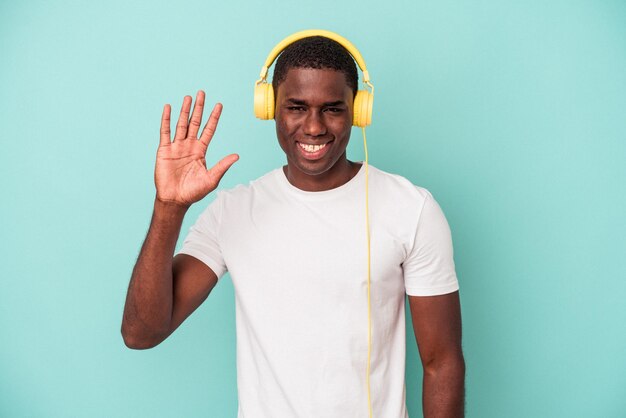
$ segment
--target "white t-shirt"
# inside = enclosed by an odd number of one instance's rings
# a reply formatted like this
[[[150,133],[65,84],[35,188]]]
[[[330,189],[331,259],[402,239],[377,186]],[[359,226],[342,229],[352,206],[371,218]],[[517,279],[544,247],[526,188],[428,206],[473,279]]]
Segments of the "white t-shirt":
[[[191,228],[180,252],[199,259],[212,269],[219,278],[228,270],[234,285],[236,304],[237,362],[239,407],[238,418],[347,418],[368,416],[366,376],[368,342],[367,265],[365,202],[365,170],[363,165],[356,176],[340,187],[322,192],[305,192],[290,184],[281,167],[246,185],[220,192]],[[371,296],[372,342],[370,382],[373,414],[378,418],[408,418],[405,399],[405,294],[426,296],[450,293],[458,289],[449,227],[440,207],[426,189],[415,186],[403,177],[384,172],[369,165],[369,196],[371,243]]]

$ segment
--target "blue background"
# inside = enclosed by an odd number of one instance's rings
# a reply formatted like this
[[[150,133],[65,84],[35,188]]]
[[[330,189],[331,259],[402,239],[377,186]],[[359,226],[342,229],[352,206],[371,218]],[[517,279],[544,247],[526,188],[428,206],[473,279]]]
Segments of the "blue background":
[[[149,222],[154,194],[153,171],[162,105],[170,102],[177,115],[183,96],[204,88],[208,102],[222,101],[225,110],[207,159],[211,164],[232,151],[242,156],[220,184],[224,188],[247,182],[285,162],[276,142],[273,123],[257,121],[252,114],[253,83],[269,50],[287,34],[306,28],[335,30],[352,41],[363,53],[376,88],[373,125],[368,129],[371,164],[401,175],[430,190],[442,206],[452,228],[463,309],[468,417],[626,417],[626,193],[626,3],[619,1],[480,1],[242,2],[128,2],[115,0],[104,2],[0,2],[0,256],[0,417],[235,417],[237,409],[233,288],[229,279],[221,281],[207,301],[166,342],[147,352],[126,349],[119,331],[129,277]],[[408,321],[407,399],[411,417],[421,416],[421,370],[411,326]],[[192,207],[183,226],[184,234],[212,196]],[[348,151],[352,160],[364,158],[358,129]]]

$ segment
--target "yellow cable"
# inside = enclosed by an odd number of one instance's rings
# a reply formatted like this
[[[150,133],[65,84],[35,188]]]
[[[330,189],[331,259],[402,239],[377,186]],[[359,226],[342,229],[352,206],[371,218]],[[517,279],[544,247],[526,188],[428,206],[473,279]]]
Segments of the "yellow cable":
[[[372,338],[371,310],[370,293],[371,260],[370,251],[370,236],[369,213],[368,161],[368,156],[365,127],[362,127],[365,157],[365,204],[366,208],[365,212],[366,218],[367,244],[367,287],[368,309],[368,345],[367,368],[366,380],[367,382],[367,390],[369,414],[369,418],[372,418],[373,414],[372,408],[370,386],[370,370],[371,360]]]

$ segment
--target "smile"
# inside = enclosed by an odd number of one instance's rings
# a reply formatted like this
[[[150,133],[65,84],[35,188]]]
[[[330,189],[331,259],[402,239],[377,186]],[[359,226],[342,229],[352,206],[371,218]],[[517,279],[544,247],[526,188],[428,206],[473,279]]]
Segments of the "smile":
[[[301,156],[308,160],[317,160],[322,158],[328,151],[331,147],[329,145],[332,141],[322,144],[308,144],[297,142],[298,148],[300,151]]]
[[[319,151],[321,149],[325,148],[327,144],[315,145],[305,144],[298,142],[298,144],[301,148],[307,152],[312,153]]]

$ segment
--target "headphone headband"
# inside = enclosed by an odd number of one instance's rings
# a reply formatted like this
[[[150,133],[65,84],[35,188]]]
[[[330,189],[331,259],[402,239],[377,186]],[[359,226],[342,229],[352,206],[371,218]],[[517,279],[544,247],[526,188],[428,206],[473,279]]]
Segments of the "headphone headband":
[[[345,48],[351,55],[363,73],[363,82],[368,83],[369,81],[369,74],[366,68],[365,61],[355,46],[345,38],[333,32],[325,30],[306,30],[295,33],[285,38],[271,50],[261,70],[260,76],[261,80],[266,80],[267,74],[269,68],[280,53],[289,45],[301,39],[316,36],[322,36],[328,38],[337,42]]]

